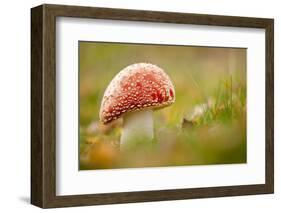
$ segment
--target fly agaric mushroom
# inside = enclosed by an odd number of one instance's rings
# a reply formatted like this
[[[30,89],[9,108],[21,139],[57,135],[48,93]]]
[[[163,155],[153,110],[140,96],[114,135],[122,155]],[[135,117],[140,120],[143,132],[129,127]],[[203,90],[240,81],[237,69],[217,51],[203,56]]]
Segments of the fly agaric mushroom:
[[[120,142],[120,144],[125,144],[129,141],[137,137],[149,140],[153,139],[153,110],[166,107],[172,104],[175,100],[175,89],[168,75],[162,69],[155,65],[147,63],[137,63],[128,66],[119,72],[112,80],[105,91],[102,101],[100,111],[100,120],[103,124],[107,124],[123,116],[123,127]]]

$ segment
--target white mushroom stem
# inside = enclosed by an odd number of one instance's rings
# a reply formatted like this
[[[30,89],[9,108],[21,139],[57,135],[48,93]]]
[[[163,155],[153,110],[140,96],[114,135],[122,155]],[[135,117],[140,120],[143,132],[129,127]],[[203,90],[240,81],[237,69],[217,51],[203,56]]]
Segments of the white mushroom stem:
[[[146,110],[136,111],[132,112],[125,115],[124,114],[123,121],[123,128],[120,141],[121,145],[123,146],[129,142],[130,141],[134,142],[132,141],[139,139],[145,140],[149,141],[149,140],[153,139],[153,113],[152,109],[144,109]]]

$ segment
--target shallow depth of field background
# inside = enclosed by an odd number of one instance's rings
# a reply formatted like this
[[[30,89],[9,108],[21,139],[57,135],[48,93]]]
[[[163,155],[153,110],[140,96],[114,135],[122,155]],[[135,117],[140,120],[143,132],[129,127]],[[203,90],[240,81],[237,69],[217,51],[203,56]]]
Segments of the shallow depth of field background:
[[[145,45],[109,43],[79,42],[80,110],[79,114],[80,120],[80,157],[79,164],[81,169],[95,169],[161,166],[200,165],[213,164],[246,163],[246,49],[197,47],[185,46]],[[155,64],[164,69],[174,83],[176,94],[176,100],[174,104],[166,108],[154,112],[154,141],[150,143],[138,142],[126,151],[119,151],[119,140],[122,127],[122,118],[108,125],[102,125],[99,121],[99,109],[105,89],[115,75],[122,69],[130,64],[144,62]]]

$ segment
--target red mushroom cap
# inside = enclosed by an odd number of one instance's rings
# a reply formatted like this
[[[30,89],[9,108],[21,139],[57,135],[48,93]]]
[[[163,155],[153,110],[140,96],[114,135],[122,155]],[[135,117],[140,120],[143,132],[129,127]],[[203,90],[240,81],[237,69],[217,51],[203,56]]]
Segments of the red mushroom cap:
[[[144,109],[149,108],[154,108],[152,109],[161,108],[170,105],[175,101],[175,90],[173,85],[169,77],[162,69],[155,65],[147,63],[136,63],[128,66],[119,72],[113,79],[110,83],[105,91],[102,101],[100,111],[100,121],[105,124],[110,122],[120,117],[125,113]]]

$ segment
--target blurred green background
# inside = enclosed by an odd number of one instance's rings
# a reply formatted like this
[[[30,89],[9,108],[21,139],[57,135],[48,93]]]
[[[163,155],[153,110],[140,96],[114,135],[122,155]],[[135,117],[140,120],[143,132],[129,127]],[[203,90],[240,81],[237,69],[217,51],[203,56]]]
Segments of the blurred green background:
[[[136,167],[220,164],[235,163],[246,163],[246,49],[240,48],[226,48],[182,46],[106,43],[88,42],[79,42],[80,115],[80,169],[98,169]],[[99,110],[104,91],[109,83],[118,72],[128,65],[140,62],[152,63],[159,66],[169,75],[175,87],[176,95],[176,100],[173,105],[154,112],[154,127],[155,137],[152,142],[138,141],[128,150],[121,152],[119,148],[119,140],[122,127],[122,118],[108,125],[102,125],[99,121]]]

